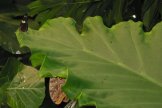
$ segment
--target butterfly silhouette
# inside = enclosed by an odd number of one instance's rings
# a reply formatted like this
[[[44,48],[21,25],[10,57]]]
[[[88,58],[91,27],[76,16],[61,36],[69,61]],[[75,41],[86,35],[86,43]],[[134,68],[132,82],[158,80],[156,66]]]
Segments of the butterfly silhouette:
[[[28,30],[28,18],[27,14],[25,14],[22,19],[20,23],[20,31],[25,32],[29,31]]]

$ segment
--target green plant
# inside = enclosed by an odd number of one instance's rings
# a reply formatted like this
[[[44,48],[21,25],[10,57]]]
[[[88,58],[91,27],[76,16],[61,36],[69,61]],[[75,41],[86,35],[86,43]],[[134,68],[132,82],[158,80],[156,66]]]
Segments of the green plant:
[[[63,89],[68,95],[70,99],[77,99],[80,106],[95,105],[99,107],[125,107],[123,108],[132,107],[149,107],[147,108],[161,107],[161,78],[160,80],[161,70],[160,66],[161,62],[161,55],[160,33],[161,23],[155,26],[152,31],[151,30],[154,25],[161,21],[162,13],[161,0],[119,0],[121,1],[113,0],[34,0],[9,0],[4,1],[0,1],[0,86],[0,107],[22,108],[26,107],[35,108],[40,106],[41,108],[48,107],[45,105],[41,106],[44,96],[44,77],[52,77],[57,76],[69,79]],[[29,27],[36,29],[41,25],[43,25],[40,30],[36,31],[30,30],[26,33],[17,32],[18,36],[22,38],[22,42],[19,38],[20,43],[30,47],[32,54],[29,61],[30,50],[24,48],[20,48],[19,44],[16,38],[15,32],[19,26],[20,19],[26,12],[29,16]],[[111,28],[106,28],[98,17],[92,18],[88,18],[82,28],[82,24],[87,16],[95,16],[99,14],[102,18],[105,25],[111,27],[112,25],[117,24]],[[71,17],[76,21],[69,19],[59,18],[55,20],[47,21],[49,19],[55,18],[60,16]],[[143,21],[143,26],[141,23],[127,22],[122,22],[130,19],[137,21]],[[33,67],[38,67],[41,65],[39,72],[42,78],[37,75],[37,71]],[[27,13],[26,3],[30,3],[28,6],[29,10]],[[27,76],[27,80],[23,82],[23,76]],[[144,27],[144,31],[150,31],[147,33],[143,33],[142,26]],[[132,37],[139,31],[136,38]],[[18,61],[20,61],[30,66],[24,65]],[[104,38],[100,39],[101,33]],[[78,38],[72,38],[72,35]],[[118,72],[122,71],[122,75]],[[33,65],[30,64],[30,59]],[[39,81],[35,82],[38,78]],[[32,85],[35,89],[31,88]],[[80,45],[79,42],[83,42]],[[98,55],[95,58],[94,55]],[[129,83],[125,81],[131,81]],[[77,32],[78,29],[80,33]],[[31,44],[35,42],[36,44]],[[34,93],[35,95],[30,95]]]
[[[38,76],[37,70],[31,67],[21,64],[20,62],[13,58],[9,58],[4,67],[0,73],[0,105],[4,105],[7,104],[12,108],[38,108],[41,104],[44,98],[44,89],[45,91],[44,84],[44,80]]]
[[[82,33],[80,35],[77,31],[75,25],[75,21],[69,18],[60,18],[49,20],[41,27],[38,31],[29,29],[28,33],[17,32],[17,36],[21,46],[27,46],[31,49],[32,55],[31,60],[34,66],[41,65],[39,72],[40,75],[44,77],[54,77],[58,76],[67,78],[67,82],[63,88],[63,89],[71,100],[76,99],[78,100],[80,106],[95,105],[99,108],[116,108],[120,107],[125,108],[135,108],[139,107],[144,108],[149,108],[162,107],[161,101],[162,101],[161,95],[162,95],[161,65],[162,61],[161,59],[162,51],[161,43],[162,39],[160,35],[162,32],[160,28],[162,27],[162,23],[157,24],[152,31],[145,33],[142,29],[142,23],[140,22],[135,23],[134,21],[122,22],[112,27],[113,28],[108,28],[102,23],[102,19],[99,17],[94,17],[92,18],[88,18],[84,21]]]

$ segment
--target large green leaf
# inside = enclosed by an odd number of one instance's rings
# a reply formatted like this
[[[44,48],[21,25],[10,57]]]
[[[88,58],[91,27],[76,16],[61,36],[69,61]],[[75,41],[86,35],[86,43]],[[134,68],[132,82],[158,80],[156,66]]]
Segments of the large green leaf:
[[[42,103],[45,96],[44,79],[39,77],[37,71],[31,67],[26,66],[22,71],[18,73],[11,83],[9,87],[7,88],[7,92],[8,104],[13,108],[38,108]]]
[[[141,22],[136,23],[132,21],[122,22],[116,25],[111,28],[107,28],[103,23],[101,17],[88,17],[84,22],[83,30],[81,34],[78,33],[75,26],[75,21],[70,18],[60,18],[49,20],[41,27],[38,31],[29,29],[28,33],[17,32],[17,37],[22,47],[23,46],[27,46],[31,48],[32,54],[37,54],[37,56],[31,58],[34,62],[35,65],[42,64],[40,71],[40,75],[48,75],[54,72],[53,76],[61,75],[59,74],[68,70],[68,79],[66,84],[63,88],[64,90],[71,99],[78,99],[80,106],[89,105],[95,105],[99,108],[158,108],[162,107],[162,66],[161,68],[162,60],[162,36],[161,38],[162,30],[162,23],[157,24],[152,31],[147,33],[143,32]],[[58,73],[58,68],[59,66],[65,69],[61,69]],[[40,56],[41,60],[38,59]]]
[[[43,78],[40,78],[38,74],[37,70],[32,67],[27,66],[23,65],[15,59],[12,58],[8,60],[5,66],[1,72],[0,73],[0,105],[2,104],[6,104],[6,103],[12,108],[37,108],[41,105],[44,98],[45,93],[44,82]]]
[[[13,79],[15,75],[16,75],[19,70],[21,70],[22,66],[23,65],[19,63],[21,62],[19,62],[15,59],[13,58],[9,58],[5,64],[4,67],[3,66],[0,72],[0,106],[1,108],[1,104],[7,103],[4,101],[6,101],[5,97],[6,99],[6,93],[5,95],[6,90],[10,83]]]

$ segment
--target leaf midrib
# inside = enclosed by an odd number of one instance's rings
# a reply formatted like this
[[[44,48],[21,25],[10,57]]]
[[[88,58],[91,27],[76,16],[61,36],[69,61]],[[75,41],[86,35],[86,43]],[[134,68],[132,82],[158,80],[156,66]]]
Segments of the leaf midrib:
[[[161,88],[162,90],[162,85],[153,79],[143,74],[143,75],[138,73],[138,72],[135,71],[130,68],[124,64],[119,62],[120,63],[116,63],[110,60],[104,58],[96,54],[95,54],[89,50],[85,50],[83,51],[92,55],[102,59],[103,60],[107,61],[108,63],[112,63],[114,65],[118,66],[127,70],[130,72],[132,72],[137,75],[142,77],[142,78],[146,79],[151,82],[155,84]]]
[[[25,90],[29,90],[32,89],[30,90],[39,89],[45,89],[43,88],[24,88],[26,87],[22,88],[24,87],[21,87],[17,88],[6,88],[9,90],[22,90],[20,89]]]

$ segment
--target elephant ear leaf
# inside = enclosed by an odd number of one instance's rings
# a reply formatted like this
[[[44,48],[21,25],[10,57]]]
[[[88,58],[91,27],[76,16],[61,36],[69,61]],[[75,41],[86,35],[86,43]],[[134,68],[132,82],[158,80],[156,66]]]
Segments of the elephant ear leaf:
[[[27,33],[17,32],[17,37],[19,41],[22,46],[28,46],[31,50],[33,55],[45,55],[44,58],[36,62],[38,60],[39,56],[31,58],[36,63],[41,65],[40,71],[40,75],[44,76],[49,75],[53,76],[57,76],[67,74],[67,81],[63,88],[67,95],[71,99],[78,99],[79,106],[94,105],[98,108],[158,108],[162,107],[162,65],[162,36],[161,38],[162,31],[162,23],[157,24],[150,32],[144,32],[142,29],[142,23],[130,21],[126,22],[122,22],[113,26],[112,28],[107,28],[103,23],[101,17],[90,17],[85,20],[81,34],[77,32],[75,25],[75,21],[70,18],[64,18],[60,17],[60,18],[48,20],[38,31],[30,29]],[[41,58],[44,56],[39,57]]]

